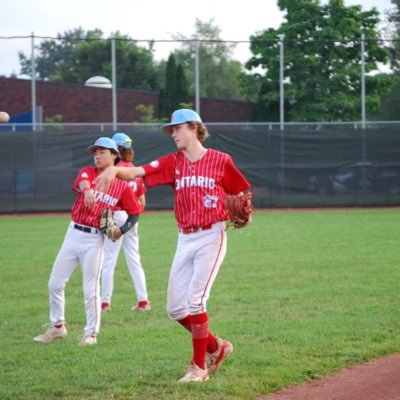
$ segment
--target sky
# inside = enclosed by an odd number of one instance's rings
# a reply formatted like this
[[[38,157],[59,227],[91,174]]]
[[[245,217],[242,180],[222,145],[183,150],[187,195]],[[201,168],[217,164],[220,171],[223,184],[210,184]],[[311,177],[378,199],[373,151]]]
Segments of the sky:
[[[248,41],[251,35],[269,28],[278,28],[284,17],[278,8],[276,0],[248,0],[244,1],[220,0],[185,1],[181,0],[70,0],[66,1],[54,0],[13,0],[2,3],[0,25],[0,75],[19,74],[20,69],[18,55],[18,51],[23,51],[25,55],[30,56],[31,39],[1,39],[12,36],[45,36],[54,37],[66,31],[80,27],[86,31],[98,28],[104,32],[104,37],[109,37],[111,33],[117,31],[136,40],[171,40],[173,35],[181,34],[189,38],[195,33],[195,21],[211,22],[220,28],[220,38],[229,41]],[[361,5],[364,12],[375,6],[384,18],[384,11],[393,7],[391,0],[345,0],[346,6]],[[176,44],[162,43],[156,45],[156,58],[166,58]],[[244,63],[251,55],[248,50],[248,43],[242,43],[237,46],[234,56]],[[323,5],[327,1],[322,0]],[[139,44],[145,46],[145,42]]]

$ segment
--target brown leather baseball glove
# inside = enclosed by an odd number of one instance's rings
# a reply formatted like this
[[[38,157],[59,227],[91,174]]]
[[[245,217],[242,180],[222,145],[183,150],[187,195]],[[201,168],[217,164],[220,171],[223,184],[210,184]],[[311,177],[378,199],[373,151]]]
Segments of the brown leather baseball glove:
[[[115,232],[118,227],[115,222],[113,218],[113,213],[110,209],[106,208],[101,212],[100,219],[99,228],[102,233],[114,242],[116,241],[115,234]]]
[[[227,194],[225,197],[225,205],[228,212],[230,221],[227,227],[232,226],[235,228],[242,228],[246,226],[251,222],[252,204],[251,202],[253,194],[251,191],[246,193],[237,195],[231,195]]]

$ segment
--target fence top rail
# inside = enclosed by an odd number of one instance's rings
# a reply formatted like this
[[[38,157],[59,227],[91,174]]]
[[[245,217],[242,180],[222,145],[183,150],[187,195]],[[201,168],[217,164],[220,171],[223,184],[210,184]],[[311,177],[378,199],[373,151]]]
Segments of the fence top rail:
[[[20,131],[24,128],[30,131],[41,131],[49,129],[57,129],[62,130],[65,128],[85,129],[90,128],[94,131],[114,131],[114,123],[110,122],[91,122],[87,123],[65,122],[51,122],[41,123],[39,122],[35,124],[31,123],[4,123],[0,124],[0,135],[2,131]],[[356,130],[364,127],[362,121],[338,121],[336,122],[285,122],[283,127],[313,127],[318,129],[335,126],[350,127]],[[269,129],[282,127],[280,122],[205,122],[207,126],[247,127],[265,127]],[[117,130],[141,128],[154,128],[158,129],[165,123],[159,122],[146,123],[140,122],[128,123],[120,122],[117,125]],[[383,125],[400,125],[400,121],[367,121],[365,126],[369,127]]]

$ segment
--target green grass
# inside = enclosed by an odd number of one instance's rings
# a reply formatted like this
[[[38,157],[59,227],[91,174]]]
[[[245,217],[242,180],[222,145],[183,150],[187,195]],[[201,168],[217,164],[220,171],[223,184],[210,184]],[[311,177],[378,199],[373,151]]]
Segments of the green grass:
[[[0,399],[9,399],[253,399],[284,387],[322,376],[338,369],[400,350],[400,295],[399,242],[400,210],[342,210],[336,211],[255,212],[253,225],[243,230],[229,231],[228,252],[211,294],[208,305],[211,329],[222,337],[231,340],[236,348],[233,355],[209,381],[203,384],[177,385],[176,381],[182,374],[191,356],[191,339],[189,334],[175,322],[169,320],[165,312],[167,278],[176,243],[176,229],[172,213],[148,213],[142,216],[140,226],[141,255],[153,308],[150,313],[131,313],[130,308],[135,301],[132,284],[122,254],[116,271],[112,313],[104,314],[97,347],[78,347],[85,319],[80,268],[76,270],[66,288],[66,317],[70,334],[64,339],[45,345],[34,343],[32,338],[43,331],[42,324],[48,322],[49,310],[47,284],[53,261],[60,247],[69,221],[69,217],[1,217],[0,225],[2,233],[0,264]]]

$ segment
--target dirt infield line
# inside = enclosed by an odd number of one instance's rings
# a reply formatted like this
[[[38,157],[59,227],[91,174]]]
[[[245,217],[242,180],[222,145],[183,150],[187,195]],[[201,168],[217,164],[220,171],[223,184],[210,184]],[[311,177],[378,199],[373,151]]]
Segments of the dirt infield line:
[[[327,376],[321,379],[315,380],[262,397],[257,400],[400,400],[400,353],[399,353],[354,366]]]

